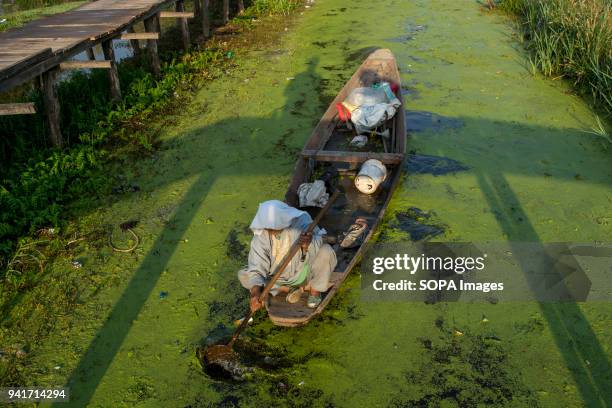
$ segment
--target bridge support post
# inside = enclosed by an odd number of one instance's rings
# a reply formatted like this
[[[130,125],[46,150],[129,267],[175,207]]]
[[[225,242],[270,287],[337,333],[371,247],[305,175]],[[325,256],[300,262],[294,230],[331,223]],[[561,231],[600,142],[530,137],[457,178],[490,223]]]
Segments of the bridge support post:
[[[95,56],[95,54],[93,48],[94,47],[86,49],[86,53],[87,55],[89,60],[93,60],[92,61],[96,59]]]
[[[121,99],[121,92],[119,78],[115,58],[113,46],[112,39],[110,39],[102,42],[102,46],[105,59],[106,60],[110,61],[109,77],[110,91],[111,100],[118,103]]]
[[[202,12],[202,26],[203,36],[206,38],[210,37],[211,33],[210,21],[209,8],[209,0],[201,0],[202,1],[201,14]],[[200,1],[200,0],[196,0],[196,1]]]
[[[151,59],[152,70],[155,77],[159,78],[161,75],[161,67],[158,53],[158,49],[157,40],[151,39],[153,40],[147,40],[147,47],[149,55]],[[145,28],[146,32],[160,32],[159,28],[158,30],[159,24],[158,15],[156,14],[144,20]]]
[[[190,35],[188,26],[188,22],[187,18],[178,18],[177,23],[181,32],[184,50],[187,51],[190,47]],[[175,8],[177,12],[185,12],[184,0],[177,0]]]
[[[60,68],[55,67],[45,72],[42,76],[42,87],[44,102],[45,113],[47,121],[49,133],[49,139],[54,146],[62,148],[63,144],[63,139],[60,127],[60,105],[56,88],[55,87],[55,81]]]
[[[229,0],[223,0],[223,24],[227,24],[229,21]]]

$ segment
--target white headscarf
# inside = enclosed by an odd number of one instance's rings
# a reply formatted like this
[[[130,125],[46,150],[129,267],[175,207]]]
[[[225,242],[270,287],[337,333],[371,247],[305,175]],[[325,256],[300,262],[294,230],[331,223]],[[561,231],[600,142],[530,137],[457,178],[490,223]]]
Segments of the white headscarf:
[[[281,230],[289,227],[294,219],[299,217],[305,213],[305,212],[292,207],[283,202],[276,200],[269,200],[260,204],[257,212],[250,226],[250,227],[255,235],[260,235],[264,229],[268,229]]]

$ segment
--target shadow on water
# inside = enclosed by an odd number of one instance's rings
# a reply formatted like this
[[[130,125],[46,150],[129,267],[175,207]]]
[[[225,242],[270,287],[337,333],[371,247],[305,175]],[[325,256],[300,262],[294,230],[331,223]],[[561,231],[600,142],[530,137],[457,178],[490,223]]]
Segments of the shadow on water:
[[[285,91],[286,107],[271,118],[254,118],[242,117],[229,121],[219,122],[205,128],[191,130],[183,136],[190,139],[196,134],[212,138],[226,137],[229,126],[234,129],[239,140],[228,140],[227,143],[234,143],[235,147],[225,161],[225,165],[211,170],[210,164],[197,159],[176,162],[177,155],[168,158],[171,166],[180,165],[185,170],[176,180],[161,174],[165,184],[169,184],[180,179],[198,176],[177,205],[173,216],[171,216],[149,252],[133,275],[130,281],[69,378],[66,385],[72,390],[70,406],[88,406],[94,394],[147,300],[150,296],[162,273],[166,268],[178,245],[194,218],[198,209],[204,201],[218,176],[245,175],[277,175],[280,167],[278,162],[267,165],[258,160],[255,152],[264,153],[262,146],[270,146],[271,154],[282,155],[270,134],[281,138],[286,143],[287,133],[282,130],[282,126],[292,126],[293,140],[302,145],[310,130],[310,123],[302,136],[301,129],[296,129],[291,112],[292,107],[311,97],[302,91],[320,82],[315,72],[318,60],[313,57],[307,70],[295,76]],[[245,291],[243,296],[234,298],[240,304],[231,307],[243,313],[247,306]],[[226,243],[237,248],[236,234],[229,233]],[[235,275],[219,274],[237,282]],[[207,146],[204,141],[201,146],[196,146],[206,152]],[[288,157],[287,165],[291,167],[294,157]],[[194,145],[184,149],[193,154]],[[56,406],[67,406],[63,403]],[[246,211],[254,211],[253,207]]]
[[[586,405],[590,407],[606,407],[612,405],[612,392],[610,385],[612,369],[607,355],[577,303],[539,303],[540,310],[546,320],[559,350],[576,383]],[[522,207],[520,201],[502,173],[493,171],[487,174],[477,171],[477,176],[480,187],[491,209],[495,210],[498,215],[497,219],[499,224],[507,236],[511,246],[513,242],[523,241],[542,242]],[[526,275],[530,276],[527,261],[518,257],[517,261],[522,267]],[[545,253],[543,245],[539,252]],[[521,251],[512,251],[517,254]]]
[[[179,135],[177,139],[187,138],[192,145],[182,148],[191,154],[196,149],[207,150],[206,138],[226,138],[233,148],[225,163],[211,170],[205,162],[195,159],[181,161],[185,172],[171,180],[162,175],[166,184],[180,179],[196,176],[194,182],[178,204],[175,212],[136,271],[66,383],[72,390],[71,406],[84,406],[88,405],[148,298],[177,248],[177,244],[192,223],[197,210],[209,194],[211,187],[220,176],[273,175],[281,169],[289,170],[295,155],[288,155],[286,147],[289,135],[294,143],[301,146],[311,130],[309,120],[302,118],[302,128],[294,123],[300,119],[300,108],[315,96],[311,90],[317,90],[321,82],[314,70],[318,62],[313,58],[307,71],[300,73],[290,83],[285,92],[285,108],[271,118],[256,118],[242,117],[220,122]],[[568,137],[566,130],[545,129],[523,124],[490,121],[467,118],[447,118],[427,112],[413,112],[407,116],[412,132],[449,130],[453,132],[469,123],[471,129],[483,129],[475,136],[471,136],[470,145],[465,148],[466,157],[448,158],[413,154],[407,168],[421,174],[446,174],[458,171],[471,171],[477,175],[481,189],[491,210],[504,215],[497,219],[510,241],[540,241],[538,236],[503,174],[519,174],[531,177],[545,177],[537,168],[524,165],[526,155],[535,162],[542,159],[541,146],[554,146],[546,155],[555,177],[575,181],[574,173],[566,168],[565,153],[556,154],[555,147]],[[610,391],[605,388],[610,379],[610,362],[585,316],[576,304],[540,304],[541,310],[547,321],[559,350],[575,381],[585,402],[590,406],[605,406],[605,402],[610,402]],[[491,160],[481,164],[479,155],[486,155],[490,143],[501,143],[506,147],[504,160]],[[610,175],[598,171],[585,169],[581,182],[610,185]],[[217,276],[225,276],[233,291],[219,293],[221,303],[229,301],[223,298],[240,292],[233,273],[224,270]],[[412,209],[413,213],[403,215],[397,220],[401,223],[413,219],[428,219],[419,209]],[[237,311],[246,306],[246,292],[243,299],[234,297],[226,306]],[[228,235],[226,244],[244,254],[244,248],[237,242],[236,233]],[[523,221],[518,226],[507,212],[510,205],[519,212]],[[262,153],[284,158],[270,164],[258,160]],[[238,136],[227,139],[229,128]],[[488,132],[493,128],[499,131],[492,135]],[[166,159],[174,165],[174,157]],[[255,207],[244,209],[254,213]]]
[[[612,185],[612,174],[609,167],[601,166],[605,161],[605,154],[596,140],[590,140],[575,130],[544,128],[513,122],[488,121],[483,119],[446,117],[430,112],[408,111],[406,115],[408,133],[418,135],[423,141],[442,134],[452,140],[461,130],[462,157],[452,158],[419,154],[409,154],[406,166],[407,174],[427,174],[436,176],[465,171],[475,174],[480,188],[490,209],[496,216],[498,222],[509,242],[542,242],[522,206],[516,194],[506,179],[505,174],[547,178],[552,177],[578,183],[585,182],[607,186]],[[612,369],[607,354],[597,338],[587,318],[576,303],[539,303],[540,309],[549,327],[559,351],[586,405],[592,407],[604,407],[612,405],[612,391],[609,386],[612,380]],[[430,221],[430,213],[413,207],[396,214],[396,220],[388,226],[408,232],[412,240],[417,241],[429,239],[443,233],[443,228]],[[581,157],[599,156],[592,166],[585,166]],[[518,260],[525,274],[530,277],[527,264]],[[431,142],[432,147],[436,146],[438,139]],[[463,131],[463,127],[469,127],[470,131]]]
[[[456,160],[444,157],[419,154],[408,154],[407,157],[405,168],[408,174],[430,174],[436,176],[449,174],[453,174],[459,172],[469,170],[469,167]]]
[[[461,119],[444,116],[425,111],[406,111],[406,117],[407,131],[410,133],[426,131],[438,132],[446,128],[455,129],[460,129],[464,124]]]

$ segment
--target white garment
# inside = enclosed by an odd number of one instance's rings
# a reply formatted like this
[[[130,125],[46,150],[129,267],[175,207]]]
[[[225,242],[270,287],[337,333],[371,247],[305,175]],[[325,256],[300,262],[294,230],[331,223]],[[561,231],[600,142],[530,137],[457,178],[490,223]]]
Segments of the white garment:
[[[264,229],[282,230],[290,226],[293,220],[307,213],[290,206],[285,203],[278,200],[270,200],[264,202],[259,205],[258,210],[250,226],[251,229],[255,235],[261,235]]]
[[[302,183],[298,189],[299,205],[301,207],[311,206],[323,208],[329,199],[329,195],[326,191],[325,183],[321,180],[317,180],[312,183]]]

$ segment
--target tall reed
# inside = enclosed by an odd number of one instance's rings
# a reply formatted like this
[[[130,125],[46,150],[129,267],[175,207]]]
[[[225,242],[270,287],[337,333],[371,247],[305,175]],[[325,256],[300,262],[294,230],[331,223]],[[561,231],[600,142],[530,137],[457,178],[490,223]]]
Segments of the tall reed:
[[[579,90],[592,96],[596,103],[612,114],[612,0],[500,0],[499,7],[517,16],[524,35],[525,44],[530,53],[532,65],[538,68],[544,75],[552,77],[562,77],[572,81]]]

